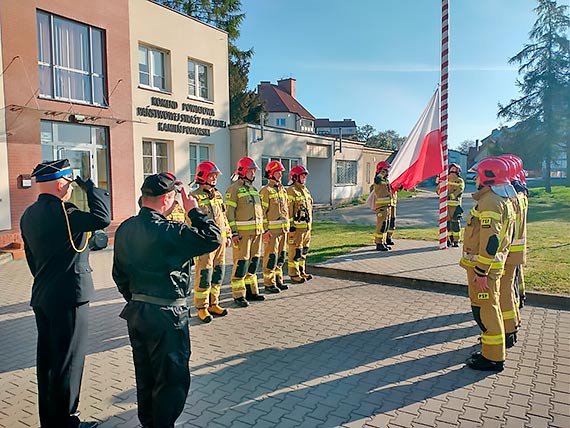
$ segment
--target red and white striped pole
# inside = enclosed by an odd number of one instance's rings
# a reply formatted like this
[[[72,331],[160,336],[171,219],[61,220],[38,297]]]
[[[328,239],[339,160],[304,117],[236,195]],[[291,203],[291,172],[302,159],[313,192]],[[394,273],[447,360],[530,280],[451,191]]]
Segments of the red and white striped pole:
[[[443,161],[444,169],[440,176],[439,187],[440,192],[439,211],[439,249],[447,249],[447,214],[448,176],[448,150],[447,141],[448,119],[448,83],[449,27],[449,7],[448,0],[442,0],[442,23],[441,68],[441,83],[440,122],[442,143]]]

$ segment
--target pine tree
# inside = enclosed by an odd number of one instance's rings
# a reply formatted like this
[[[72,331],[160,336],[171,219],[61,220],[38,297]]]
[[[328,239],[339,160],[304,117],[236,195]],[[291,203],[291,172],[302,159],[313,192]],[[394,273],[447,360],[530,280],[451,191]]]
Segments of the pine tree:
[[[193,17],[228,33],[229,71],[230,124],[249,123],[257,123],[263,111],[263,107],[257,94],[253,91],[247,89],[249,81],[248,75],[250,64],[250,60],[253,55],[253,49],[245,50],[240,50],[234,43],[240,35],[239,27],[246,15],[241,12],[241,0],[156,0],[160,3]]]
[[[564,149],[568,152],[568,115],[570,87],[570,42],[568,38],[570,27],[570,18],[568,14],[568,6],[558,5],[556,0],[538,0],[538,5],[535,9],[538,18],[529,34],[530,43],[525,45],[521,51],[509,60],[510,64],[519,64],[519,74],[523,77],[516,82],[523,97],[511,101],[505,106],[499,104],[498,116],[509,120],[516,119],[521,121],[525,131],[530,132],[542,154],[547,168],[544,174],[546,191],[551,192],[551,183],[550,176],[552,159]]]

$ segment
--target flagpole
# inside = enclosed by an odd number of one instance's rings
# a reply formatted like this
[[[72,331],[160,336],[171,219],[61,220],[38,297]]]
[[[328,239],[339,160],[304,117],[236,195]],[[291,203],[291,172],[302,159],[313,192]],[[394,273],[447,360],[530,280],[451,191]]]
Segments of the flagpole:
[[[441,98],[440,115],[441,139],[444,169],[440,176],[439,185],[440,194],[439,207],[439,249],[447,249],[447,214],[448,176],[448,147],[447,143],[448,117],[448,65],[449,43],[449,7],[448,0],[442,0],[442,28],[441,51]]]

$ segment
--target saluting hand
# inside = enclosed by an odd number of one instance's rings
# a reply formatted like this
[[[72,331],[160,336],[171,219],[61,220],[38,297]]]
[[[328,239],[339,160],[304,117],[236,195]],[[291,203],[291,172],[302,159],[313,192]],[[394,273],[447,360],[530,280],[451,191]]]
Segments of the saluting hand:
[[[193,209],[198,207],[198,203],[196,198],[194,196],[187,194],[185,189],[186,188],[182,187],[180,193],[181,193],[182,201],[183,206],[185,211],[188,212],[192,210]]]

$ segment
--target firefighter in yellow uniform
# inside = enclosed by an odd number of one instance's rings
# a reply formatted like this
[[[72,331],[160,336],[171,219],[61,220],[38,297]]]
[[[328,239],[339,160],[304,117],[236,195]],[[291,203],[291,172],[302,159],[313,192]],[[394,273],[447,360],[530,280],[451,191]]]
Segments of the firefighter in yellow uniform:
[[[249,307],[249,301],[262,301],[266,298],[259,293],[256,271],[261,253],[261,245],[263,229],[263,211],[259,194],[253,183],[258,166],[251,157],[243,157],[238,162],[236,172],[237,180],[230,185],[226,192],[227,219],[231,230],[232,238],[233,268],[231,281],[232,295],[235,303],[241,307]]]
[[[220,291],[224,276],[226,247],[231,244],[231,232],[225,214],[225,207],[222,195],[216,188],[217,179],[221,172],[213,162],[206,161],[197,165],[195,182],[199,187],[191,193],[197,200],[199,209],[213,219],[222,232],[223,243],[214,251],[195,258],[194,306],[198,309],[198,316],[201,321],[207,323],[212,320],[212,316],[227,316],[227,310],[220,306],[219,301]]]
[[[282,267],[285,260],[285,250],[287,242],[287,234],[289,231],[289,216],[287,192],[281,181],[285,168],[281,162],[274,160],[268,163],[266,167],[265,175],[269,182],[260,190],[260,195],[262,203],[264,216],[264,230],[263,239],[264,245],[263,274],[265,289],[267,292],[278,293],[289,288],[284,284]]]
[[[376,173],[372,189],[375,196],[375,208],[377,219],[376,228],[374,236],[377,251],[387,251],[391,249],[387,244],[387,236],[389,228],[392,208],[395,204],[392,190],[388,178],[389,163],[385,161],[379,161],[376,167]]]
[[[180,203],[176,199],[171,208],[165,213],[165,217],[167,220],[184,223],[186,220],[186,212]],[[183,187],[183,182],[177,179],[174,184],[177,194],[178,195]]]
[[[459,264],[467,270],[468,287],[473,315],[482,332],[481,336],[482,350],[472,355],[466,362],[469,367],[477,370],[502,371],[504,367],[505,353],[505,334],[500,304],[500,280],[514,231],[515,214],[509,195],[510,182],[507,163],[497,158],[486,158],[481,160],[476,168],[477,173],[476,184],[479,190],[472,195],[478,204],[469,213],[465,232],[463,254]]]
[[[287,188],[290,222],[290,231],[288,241],[288,274],[292,282],[300,284],[310,280],[313,276],[306,272],[306,260],[311,238],[311,234],[313,210],[313,199],[306,185],[306,179],[309,172],[304,166],[298,165],[290,169],[289,178],[292,184]]]
[[[528,207],[528,201],[524,187],[519,180],[522,169],[522,161],[518,158],[513,155],[508,154],[499,156],[510,165],[510,180],[516,193],[511,198],[515,211],[516,216],[514,237],[510,247],[508,256],[505,265],[505,270],[501,278],[500,297],[500,302],[504,323],[506,338],[506,349],[514,346],[517,340],[517,335],[520,324],[520,314],[519,310],[520,300],[520,294],[516,283],[517,270],[526,263],[526,219]],[[521,162],[516,162],[515,158],[519,160]]]
[[[448,246],[459,247],[461,231],[461,225],[460,221],[463,215],[463,210],[461,206],[463,193],[465,188],[465,183],[461,175],[461,168],[457,163],[453,163],[449,166],[448,185],[447,208],[447,224]],[[436,193],[440,194],[439,183],[436,189]]]

